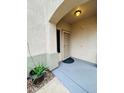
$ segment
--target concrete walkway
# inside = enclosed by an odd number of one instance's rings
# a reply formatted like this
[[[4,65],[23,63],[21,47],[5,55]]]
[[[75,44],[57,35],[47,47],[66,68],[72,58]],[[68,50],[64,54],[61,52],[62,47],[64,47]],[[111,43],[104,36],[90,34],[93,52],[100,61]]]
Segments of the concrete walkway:
[[[53,78],[53,79],[40,89],[35,93],[70,93],[67,88],[64,87],[57,78]]]
[[[62,82],[60,83],[63,83],[66,88],[71,92],[69,93],[97,93],[97,69],[95,65],[86,61],[81,60],[74,58],[75,62],[70,64],[65,63],[61,62],[60,66],[56,69],[53,72],[57,78]]]

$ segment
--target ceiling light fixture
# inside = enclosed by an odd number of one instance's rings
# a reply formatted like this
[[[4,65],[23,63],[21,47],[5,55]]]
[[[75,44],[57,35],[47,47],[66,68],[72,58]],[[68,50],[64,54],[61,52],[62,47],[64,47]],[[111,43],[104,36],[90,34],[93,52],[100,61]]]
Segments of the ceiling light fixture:
[[[79,16],[81,14],[81,10],[78,10],[73,13],[77,16]]]

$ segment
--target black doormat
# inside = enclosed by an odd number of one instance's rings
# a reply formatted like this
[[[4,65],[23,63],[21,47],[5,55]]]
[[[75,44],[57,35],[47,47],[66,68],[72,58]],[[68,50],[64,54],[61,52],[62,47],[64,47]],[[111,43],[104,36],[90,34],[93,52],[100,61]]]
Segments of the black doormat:
[[[70,57],[62,61],[65,63],[73,63],[74,61],[74,59]]]

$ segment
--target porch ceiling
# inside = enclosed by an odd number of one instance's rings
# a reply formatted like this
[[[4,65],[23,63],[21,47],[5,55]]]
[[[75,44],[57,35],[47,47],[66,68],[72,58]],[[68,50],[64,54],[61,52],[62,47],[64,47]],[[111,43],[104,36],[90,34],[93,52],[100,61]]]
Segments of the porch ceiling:
[[[88,2],[80,5],[76,7],[66,14],[61,20],[62,20],[67,23],[71,24],[75,23],[75,22],[85,18],[88,17],[92,16],[97,14],[97,0],[89,0]],[[78,9],[82,11],[81,15],[77,17],[77,16],[74,15],[74,12]]]
[[[64,1],[57,9],[50,18],[49,21],[50,22],[56,24],[60,21],[63,17],[64,16],[75,7],[81,4],[83,4],[91,0],[64,0]]]

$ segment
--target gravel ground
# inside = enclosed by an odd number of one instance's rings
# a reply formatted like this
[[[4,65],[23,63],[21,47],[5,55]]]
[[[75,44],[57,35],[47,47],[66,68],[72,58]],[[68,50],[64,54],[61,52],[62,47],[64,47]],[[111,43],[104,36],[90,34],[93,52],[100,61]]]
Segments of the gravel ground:
[[[35,85],[35,83],[34,85],[31,79],[29,79],[27,81],[27,93],[34,93],[44,86],[46,84],[51,80],[55,77],[54,76],[52,72],[48,70],[49,71],[46,71],[45,77],[43,81],[39,84]]]

